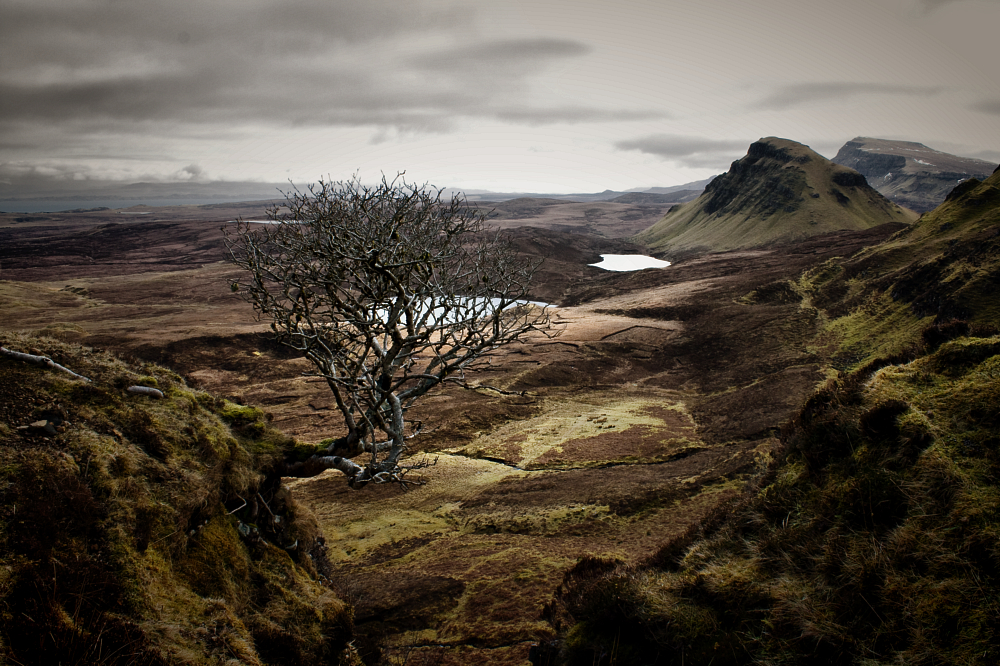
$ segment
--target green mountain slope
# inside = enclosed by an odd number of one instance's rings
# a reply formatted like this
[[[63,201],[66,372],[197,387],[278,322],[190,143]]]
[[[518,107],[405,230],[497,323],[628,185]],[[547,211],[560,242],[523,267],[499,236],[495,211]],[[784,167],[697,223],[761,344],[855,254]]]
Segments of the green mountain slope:
[[[803,145],[789,140],[770,137],[751,144],[746,157],[734,162],[729,171],[707,185],[703,194],[693,201],[674,208],[658,222],[634,238],[669,258],[699,252],[753,247],[840,230],[862,230],[890,222],[905,223],[914,218],[873,190],[857,172],[835,164]]]
[[[831,320],[827,335],[840,347],[840,359],[853,368],[878,355],[886,356],[900,353],[920,340],[920,331],[932,324],[942,325],[954,320],[967,322],[967,326],[994,326],[1000,324],[1000,301],[995,293],[1000,283],[1000,173],[1000,168],[984,181],[970,179],[954,189],[942,205],[879,245],[869,248],[846,260],[829,263],[803,277],[798,286],[813,305],[823,310]]]
[[[785,286],[828,323],[814,345],[843,368],[782,430],[783,453],[764,467],[753,486],[699,529],[669,543],[644,567],[626,568],[609,561],[585,560],[568,576],[548,613],[564,640],[538,647],[537,663],[588,664],[786,664],[878,666],[892,664],[996,664],[1000,659],[1000,298],[1000,168],[984,182],[970,182],[952,192],[945,204],[885,242],[844,260],[831,261]],[[759,301],[750,293],[747,307]]]
[[[931,210],[943,202],[948,193],[960,182],[970,178],[985,179],[993,170],[996,165],[982,160],[957,156],[935,150],[919,143],[861,137],[857,137],[844,145],[833,159],[835,163],[854,169],[866,177],[869,184],[895,203],[921,213]]]
[[[296,444],[270,427],[263,412],[188,389],[177,375],[155,365],[129,365],[108,354],[46,338],[6,335],[0,342],[9,349],[46,356],[93,381],[0,354],[0,664],[276,664],[351,663],[352,609],[320,581],[329,564],[316,520],[292,499],[272,470]],[[132,384],[158,388],[163,398],[129,392]]]

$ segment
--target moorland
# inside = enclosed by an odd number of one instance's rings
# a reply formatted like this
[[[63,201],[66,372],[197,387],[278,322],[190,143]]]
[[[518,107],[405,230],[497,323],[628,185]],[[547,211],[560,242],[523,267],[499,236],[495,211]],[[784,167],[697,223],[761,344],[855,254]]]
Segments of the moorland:
[[[997,313],[990,294],[997,275],[997,176],[963,186],[924,219],[895,207],[847,170],[778,140],[765,142],[700,197],[686,204],[517,200],[496,204],[496,216],[523,255],[543,261],[531,295],[552,305],[557,334],[512,346],[476,381],[505,391],[443,389],[421,403],[419,417],[432,426],[412,444],[412,453],[436,464],[424,470],[425,485],[350,489],[335,472],[300,480],[266,478],[266,458],[340,434],[331,395],[296,355],[278,345],[229,286],[235,276],[218,229],[238,216],[259,220],[261,204],[0,215],[0,336],[5,347],[40,355],[121,388],[132,381],[158,385],[186,421],[134,397],[84,392],[66,378],[38,379],[43,371],[0,358],[8,389],[0,396],[8,496],[45,504],[17,478],[53,476],[78,489],[29,525],[57,519],[76,496],[94,504],[79,535],[5,559],[4,612],[16,610],[8,591],[32,575],[41,599],[31,606],[64,632],[0,645],[11,654],[86,654],[97,625],[84,627],[71,610],[90,594],[37,572],[73,555],[98,579],[158,581],[154,593],[121,592],[122,601],[87,615],[149,663],[314,663],[317,658],[407,664],[646,663],[792,663],[888,662],[897,657],[989,663],[998,648],[990,614],[997,582],[995,453]],[[754,237],[734,248],[718,228],[672,253],[666,237],[696,238],[677,224],[721,212],[741,227],[791,224],[790,231]],[[646,253],[652,236],[671,267],[616,274],[592,267],[602,253]],[[252,487],[265,507],[295,526],[283,532],[238,505]],[[78,550],[109,548],[115,574]],[[148,536],[107,535],[110,519]],[[60,429],[45,436],[30,424],[58,420]],[[864,224],[829,225],[837,216]],[[770,206],[776,182],[784,199]]]

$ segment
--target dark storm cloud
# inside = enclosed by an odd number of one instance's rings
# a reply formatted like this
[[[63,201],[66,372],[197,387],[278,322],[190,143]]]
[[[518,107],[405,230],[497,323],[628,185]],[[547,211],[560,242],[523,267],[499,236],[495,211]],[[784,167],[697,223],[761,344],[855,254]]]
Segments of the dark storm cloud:
[[[690,136],[657,134],[636,139],[617,142],[614,146],[620,150],[633,150],[657,156],[689,167],[706,168],[715,168],[724,166],[744,153],[749,145],[750,141],[719,140]]]
[[[624,113],[578,108],[540,110],[517,106],[524,78],[555,60],[583,56],[591,50],[584,43],[561,39],[473,40],[465,31],[471,15],[463,8],[380,1],[267,0],[251,5],[240,2],[108,2],[39,0],[6,8],[0,31],[0,144],[26,142],[3,132],[14,124],[73,123],[94,132],[150,131],[145,123],[230,125],[248,122],[269,125],[385,126],[410,131],[444,131],[459,117],[479,117],[531,124],[616,120]],[[44,149],[45,132],[29,132],[43,142],[36,146]],[[507,108],[496,112],[500,98]]]
[[[775,110],[781,110],[803,105],[865,95],[896,95],[930,97],[942,93],[942,87],[911,86],[871,83],[830,82],[795,84],[781,87],[755,105],[759,108]]]

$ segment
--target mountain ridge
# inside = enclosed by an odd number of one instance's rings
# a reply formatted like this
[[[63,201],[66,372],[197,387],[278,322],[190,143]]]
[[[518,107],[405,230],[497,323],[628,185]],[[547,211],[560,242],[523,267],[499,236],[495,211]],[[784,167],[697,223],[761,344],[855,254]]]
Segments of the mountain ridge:
[[[986,179],[996,166],[987,161],[944,153],[917,142],[899,141],[858,136],[844,144],[831,161],[856,170],[866,177],[870,185],[895,203],[921,213],[928,212],[943,202],[948,194],[958,183],[969,178]]]
[[[671,209],[659,222],[636,236],[636,240],[663,254],[676,257],[700,252],[739,249],[848,229],[860,230],[892,222],[909,222],[914,218],[887,200],[869,186],[862,175],[853,170],[833,163],[803,144],[775,137],[766,137],[750,145],[746,156],[734,162],[728,172],[714,179],[694,201]]]

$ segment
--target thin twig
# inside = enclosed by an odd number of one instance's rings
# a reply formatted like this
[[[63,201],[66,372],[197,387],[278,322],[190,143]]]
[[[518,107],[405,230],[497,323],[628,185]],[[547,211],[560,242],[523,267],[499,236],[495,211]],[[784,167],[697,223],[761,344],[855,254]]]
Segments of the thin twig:
[[[237,511],[238,511],[247,506],[247,500],[246,500],[241,497],[237,495],[239,499],[243,500],[243,505],[227,513],[226,515],[231,515]]]

